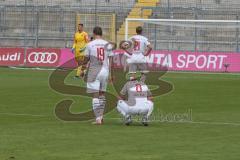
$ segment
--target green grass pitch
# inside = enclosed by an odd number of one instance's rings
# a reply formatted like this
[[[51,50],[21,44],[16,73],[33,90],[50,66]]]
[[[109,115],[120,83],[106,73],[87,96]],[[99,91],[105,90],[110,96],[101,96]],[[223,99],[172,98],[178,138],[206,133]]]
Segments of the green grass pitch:
[[[118,118],[120,117],[115,110],[105,116],[105,124],[102,126],[94,126],[89,122],[66,122],[58,120],[54,114],[54,105],[62,99],[69,98],[76,100],[72,108],[72,112],[77,112],[91,109],[91,100],[76,96],[58,94],[49,88],[48,83],[48,77],[52,71],[20,70],[5,68],[0,68],[0,160],[103,160],[215,160],[238,160],[240,156],[240,75],[226,74],[184,73],[168,73],[162,78],[174,85],[174,89],[171,93],[159,97],[155,99],[155,114],[158,110],[164,113],[178,114],[185,113],[190,109],[192,112],[192,122],[152,122],[149,127],[144,127],[136,123],[132,126],[124,126]],[[65,82],[70,84],[79,85],[81,81],[72,79],[71,74]]]

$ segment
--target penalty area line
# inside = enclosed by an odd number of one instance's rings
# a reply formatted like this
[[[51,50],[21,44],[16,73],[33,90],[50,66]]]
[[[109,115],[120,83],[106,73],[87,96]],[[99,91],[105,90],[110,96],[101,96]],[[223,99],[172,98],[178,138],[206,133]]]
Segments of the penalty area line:
[[[236,126],[240,126],[240,123],[236,123],[226,122],[209,122],[197,121],[194,121],[190,122],[185,122],[187,123],[198,124],[202,124],[217,125],[229,125]]]
[[[46,115],[41,115],[29,114],[25,114],[11,113],[0,113],[0,115],[14,116],[23,116],[28,117],[26,116],[37,117],[50,117]]]
[[[12,69],[23,70],[34,70],[47,71],[53,71],[57,69],[55,68],[32,68],[18,67],[8,67]]]
[[[228,72],[211,72],[205,71],[207,72],[201,71],[180,71],[168,70],[167,73],[173,73],[186,74],[184,73],[189,74],[196,74],[211,75],[233,75],[240,76],[240,72],[238,73],[239,72],[234,73]],[[18,67],[9,66],[8,68],[14,69],[25,70],[36,70],[51,71],[56,70],[61,68],[41,68],[37,67],[36,69],[36,67],[34,68]]]
[[[240,127],[240,123],[224,122],[215,122],[199,121],[165,121],[157,120],[153,120],[149,122],[152,123],[167,123],[184,124],[196,124],[213,125],[227,125],[236,126]],[[26,114],[10,113],[0,113],[0,115],[15,116],[21,116],[28,117],[26,116],[33,117],[52,117],[48,115],[44,115],[30,114]],[[117,120],[122,121],[122,118],[103,118],[106,120]]]
[[[207,122],[203,121],[165,121],[157,120],[153,120],[149,122],[152,123],[169,123],[184,124],[198,124],[213,125],[227,125],[236,126],[240,126],[240,123],[224,122],[209,122],[205,121]],[[104,118],[107,120],[122,120],[122,118]]]
[[[194,71],[172,71],[168,70],[167,73],[173,73],[186,74],[184,73],[189,74],[194,74],[199,75],[197,74],[208,75],[233,75],[240,76],[240,73],[236,72],[237,73],[223,72],[209,72],[205,71],[207,72],[201,71],[203,72],[199,71],[200,72]]]

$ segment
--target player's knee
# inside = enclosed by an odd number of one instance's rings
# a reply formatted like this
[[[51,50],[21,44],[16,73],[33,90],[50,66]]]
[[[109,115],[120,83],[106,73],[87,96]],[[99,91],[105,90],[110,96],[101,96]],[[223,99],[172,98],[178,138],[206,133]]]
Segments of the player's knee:
[[[149,117],[152,113],[154,108],[154,105],[152,101],[148,101],[148,115]]]
[[[154,105],[152,101],[148,101],[149,107],[152,108],[153,108]]]
[[[124,101],[123,100],[119,100],[117,104],[117,109],[122,110],[126,110],[126,105]]]
[[[119,100],[117,104],[117,111],[120,113],[124,116],[126,115],[126,108],[124,106],[124,101],[123,100]]]
[[[123,100],[119,100],[117,104],[117,108],[122,106],[123,102]]]
[[[154,105],[153,102],[149,101],[148,104],[149,108],[148,106],[149,110],[153,110]]]
[[[122,112],[122,108],[118,105],[117,106],[117,110],[120,114]]]

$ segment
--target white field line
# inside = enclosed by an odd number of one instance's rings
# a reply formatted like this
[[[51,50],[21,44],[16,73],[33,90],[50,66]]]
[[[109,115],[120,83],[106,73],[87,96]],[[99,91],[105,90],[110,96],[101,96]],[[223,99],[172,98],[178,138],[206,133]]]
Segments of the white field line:
[[[53,68],[32,68],[18,67],[8,67],[12,69],[23,70],[34,70],[47,71],[53,71],[57,69]]]
[[[202,77],[196,76],[194,76],[194,75],[190,77],[188,76],[183,77],[185,76],[169,76],[165,75],[167,76],[163,76],[158,79],[160,79],[164,80],[164,79],[168,80],[169,78],[169,80],[176,79],[196,79],[201,80],[203,79],[214,80],[218,79],[216,80],[240,80],[240,77],[220,77],[222,78],[216,77],[208,77],[200,76]]]
[[[240,123],[224,122],[209,122],[205,121],[207,122],[201,121],[165,121],[155,120],[150,121],[153,123],[170,123],[185,124],[199,124],[214,125],[229,125],[236,126],[240,126]],[[111,120],[117,120],[121,121],[123,119],[119,118],[106,118],[104,119]]]
[[[181,73],[191,74],[195,74],[210,75],[235,75],[240,76],[240,73],[232,73],[216,72],[199,72],[195,71],[197,72],[191,71],[168,71],[165,73],[179,73],[183,74]],[[16,67],[8,67],[12,69],[28,70],[36,70],[51,71],[56,70],[56,67],[55,69],[53,68],[32,68]]]
[[[233,75],[240,76],[240,73],[232,73],[218,72],[199,72],[195,71],[197,72],[191,71],[168,71],[165,73],[181,73],[182,75],[182,73],[186,74],[184,73],[189,74],[195,74],[210,75]]]
[[[207,124],[212,125],[229,125],[236,126],[240,126],[240,123],[225,122],[208,122],[198,121],[200,122],[196,121],[191,121],[193,122],[189,121],[191,122],[186,122],[184,123],[197,124],[205,124],[209,125]],[[179,123],[181,123],[180,121]]]
[[[11,113],[0,113],[0,115],[14,116],[20,116],[29,117],[27,116],[34,117],[50,117],[46,115],[41,115],[29,114],[25,114]]]
[[[197,124],[214,125],[227,125],[236,126],[240,126],[240,123],[226,122],[215,122],[199,121],[182,121],[184,122],[178,121],[163,121],[165,122],[158,120],[154,120],[150,122],[153,123],[168,123],[185,124]],[[31,117],[51,117],[47,115],[41,115],[29,114],[25,114],[9,113],[0,113],[0,115],[12,116],[16,116]],[[120,118],[104,118],[107,120],[117,120],[122,121],[122,119]]]

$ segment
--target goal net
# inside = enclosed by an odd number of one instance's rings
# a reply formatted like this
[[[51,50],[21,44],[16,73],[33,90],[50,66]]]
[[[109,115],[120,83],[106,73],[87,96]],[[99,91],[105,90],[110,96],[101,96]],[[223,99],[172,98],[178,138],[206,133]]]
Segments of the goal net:
[[[153,44],[155,49],[160,50],[186,50],[190,51],[211,52],[239,52],[239,42],[240,38],[239,33],[240,25],[240,21],[236,20],[194,20],[172,19],[139,19],[129,18],[126,19],[125,32],[125,39],[135,34],[135,30],[136,26],[141,25],[144,29],[144,34]]]
[[[125,24],[125,37],[126,41],[131,36],[136,34],[135,28],[138,26],[143,26],[143,35],[147,37],[153,46],[154,51],[165,51],[170,52],[173,56],[168,58],[169,69],[176,70],[198,71],[229,72],[240,72],[240,62],[239,57],[240,53],[240,47],[239,43],[240,37],[239,35],[240,31],[240,20],[200,20],[178,19],[145,19],[127,18]],[[165,63],[164,62],[164,58],[162,55],[161,64]],[[178,54],[176,57],[174,57],[177,53]],[[185,54],[183,55],[178,55],[180,54]],[[231,56],[234,54],[233,58]]]

